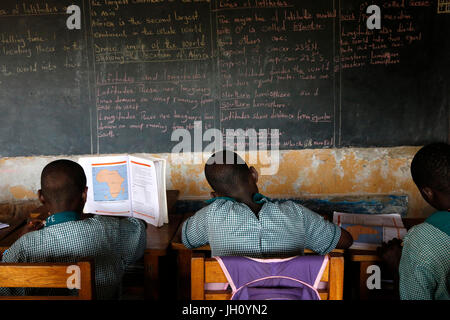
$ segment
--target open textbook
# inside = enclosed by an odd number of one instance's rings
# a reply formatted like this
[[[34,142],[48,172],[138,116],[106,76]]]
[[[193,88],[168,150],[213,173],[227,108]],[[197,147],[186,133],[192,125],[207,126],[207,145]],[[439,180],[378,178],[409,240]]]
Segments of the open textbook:
[[[83,157],[79,159],[79,163],[83,168],[87,178],[88,194],[84,212],[93,214],[117,216],[130,216],[139,218],[155,226],[160,226],[168,222],[168,217],[166,195],[165,172],[166,163],[165,159],[155,158],[141,158],[130,156],[104,156],[102,157]]]
[[[350,249],[359,249],[376,250],[376,248],[381,246],[383,242],[387,242],[394,238],[403,239],[403,238],[407,231],[403,224],[400,214],[357,214],[334,212],[333,218],[333,222],[349,232],[352,236],[354,241]]]

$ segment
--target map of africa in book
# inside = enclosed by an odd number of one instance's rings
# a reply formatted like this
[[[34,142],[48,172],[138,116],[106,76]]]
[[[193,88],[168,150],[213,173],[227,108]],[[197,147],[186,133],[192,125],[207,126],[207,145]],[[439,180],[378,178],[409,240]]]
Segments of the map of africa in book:
[[[83,157],[79,159],[79,163],[83,168],[87,177],[88,194],[84,212],[93,214],[117,216],[129,216],[139,218],[151,224],[159,227],[168,222],[168,217],[166,197],[165,172],[166,164],[165,159],[149,157],[141,158],[130,156],[104,156],[102,157]]]

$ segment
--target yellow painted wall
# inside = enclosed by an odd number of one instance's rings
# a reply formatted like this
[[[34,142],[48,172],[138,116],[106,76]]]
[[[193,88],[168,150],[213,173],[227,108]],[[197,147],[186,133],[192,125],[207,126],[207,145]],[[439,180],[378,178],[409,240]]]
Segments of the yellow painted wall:
[[[270,197],[314,197],[356,195],[384,195],[389,194],[408,195],[409,199],[408,217],[427,217],[433,210],[421,197],[410,176],[410,162],[419,147],[397,147],[395,148],[356,148],[334,149],[317,149],[286,151],[281,151],[278,172],[274,175],[260,176],[259,185],[260,192]],[[77,161],[80,156],[40,157],[4,158],[0,160],[0,202],[32,199],[36,199],[36,193],[39,188],[41,170],[49,162],[59,158],[67,158]],[[158,154],[168,160],[167,171],[167,188],[180,190],[182,199],[208,198],[210,190],[203,174],[204,161],[208,158],[197,157],[195,163],[186,164],[186,162],[179,163],[169,154]],[[265,165],[259,163],[253,166],[260,172]],[[147,154],[134,154],[139,157]],[[246,154],[246,161],[250,160]]]
[[[434,210],[422,198],[410,176],[410,163],[414,155],[420,147],[397,147],[395,148],[359,148],[337,149],[315,149],[281,152],[279,169],[276,175],[268,176],[260,176],[258,184],[260,192],[270,197],[314,197],[342,195],[384,195],[389,194],[408,195],[409,203],[408,217],[426,217]],[[203,175],[203,165],[176,165],[171,167],[170,183],[172,188],[181,190],[181,195],[186,198],[207,197],[211,191]],[[260,173],[261,165],[254,165]]]

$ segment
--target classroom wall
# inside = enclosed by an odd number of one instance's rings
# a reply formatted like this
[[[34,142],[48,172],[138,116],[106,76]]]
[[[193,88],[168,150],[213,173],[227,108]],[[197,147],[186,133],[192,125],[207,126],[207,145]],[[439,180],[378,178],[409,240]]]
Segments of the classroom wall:
[[[414,155],[420,147],[395,147],[393,148],[364,148],[318,149],[280,151],[280,162],[277,175],[260,176],[259,184],[260,192],[270,197],[323,197],[327,196],[387,194],[408,195],[409,201],[408,217],[427,217],[433,210],[421,197],[410,176],[410,163]],[[36,193],[40,186],[40,173],[42,169],[48,162],[61,158],[66,158],[77,161],[79,156],[60,156],[56,157],[32,157],[6,158],[0,159],[0,202],[4,202],[37,199]],[[168,154],[158,154],[168,160],[167,171],[167,189],[180,189],[182,199],[199,199],[209,197],[210,190],[204,177],[203,170],[204,164],[194,164],[178,163]],[[255,165],[259,172],[265,165]],[[136,156],[144,156],[147,154],[136,154]]]

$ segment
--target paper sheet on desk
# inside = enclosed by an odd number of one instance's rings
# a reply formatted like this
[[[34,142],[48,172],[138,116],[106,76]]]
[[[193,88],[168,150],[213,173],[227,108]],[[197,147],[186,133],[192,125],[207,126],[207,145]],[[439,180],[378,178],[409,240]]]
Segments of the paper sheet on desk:
[[[403,238],[407,231],[404,227],[403,222],[400,215],[396,214],[357,214],[334,212],[333,218],[333,222],[349,232],[353,236],[354,242],[350,249],[364,249],[373,250],[382,245],[383,242],[387,242],[394,238],[403,239]]]
[[[0,229],[1,229],[9,227],[9,224],[0,223]]]
[[[340,223],[349,224],[358,224],[368,226],[379,226],[399,228],[404,228],[403,222],[401,216],[398,214],[358,214],[348,213],[334,212],[333,218],[333,222],[339,225]]]

